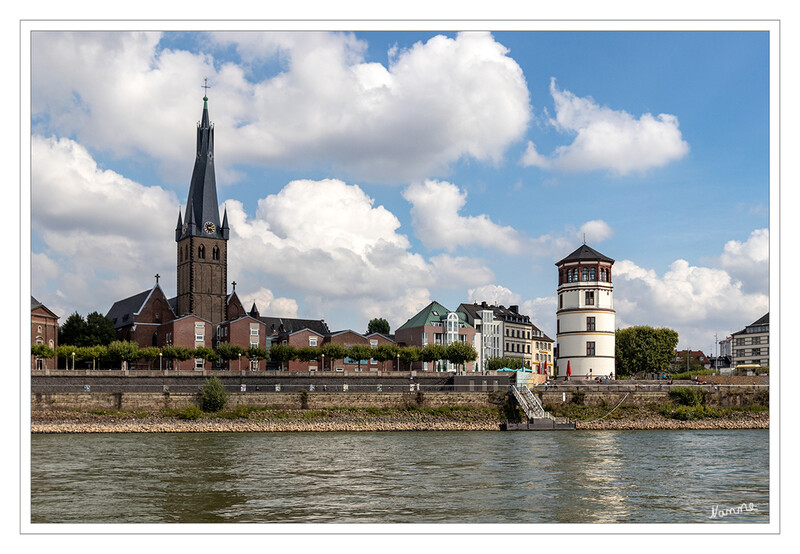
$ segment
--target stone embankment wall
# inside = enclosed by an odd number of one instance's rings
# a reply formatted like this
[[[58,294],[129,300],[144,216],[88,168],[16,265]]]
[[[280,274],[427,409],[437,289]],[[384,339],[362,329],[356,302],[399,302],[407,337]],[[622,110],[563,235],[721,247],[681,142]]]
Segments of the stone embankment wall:
[[[262,407],[281,410],[296,409],[353,408],[401,408],[412,405],[434,408],[446,406],[464,406],[480,408],[490,408],[502,403],[505,392],[372,392],[368,393],[350,392],[303,392],[243,392],[230,393],[226,409],[232,409],[239,406]],[[198,393],[143,393],[139,392],[121,393],[107,393],[99,392],[77,393],[73,392],[35,393],[31,394],[31,407],[33,411],[52,410],[117,410],[126,411],[172,409],[179,409],[192,405],[199,405]]]
[[[591,406],[605,403],[614,407],[622,400],[621,406],[638,406],[671,402],[669,387],[665,386],[662,390],[613,389],[609,388],[604,390],[583,390],[576,388],[569,390],[560,390],[536,391],[543,404],[557,405],[574,402],[582,397],[581,404]],[[750,387],[721,387],[717,388],[713,387],[696,387],[705,393],[707,405],[724,407],[743,406],[768,403],[768,389],[754,389]]]

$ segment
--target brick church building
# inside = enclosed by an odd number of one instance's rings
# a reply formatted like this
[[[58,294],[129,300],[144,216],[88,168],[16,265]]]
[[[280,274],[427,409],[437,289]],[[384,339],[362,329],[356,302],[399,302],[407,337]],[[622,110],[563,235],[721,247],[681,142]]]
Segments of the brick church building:
[[[214,167],[214,128],[209,119],[208,98],[204,97],[202,116],[197,128],[195,160],[185,213],[179,214],[175,231],[177,274],[177,296],[169,298],[162,289],[158,274],[152,288],[115,302],[107,313],[115,328],[119,339],[135,341],[142,347],[174,345],[193,349],[199,347],[213,348],[221,342],[230,342],[246,350],[251,346],[266,348],[292,333],[308,328],[317,333],[330,334],[324,321],[268,317],[260,317],[256,304],[247,312],[235,291],[235,280],[232,292],[228,293],[227,249],[230,230],[226,210],[220,222]],[[221,362],[208,362],[198,358],[170,363],[164,360],[164,368],[185,370],[226,368]],[[245,356],[231,363],[230,369],[265,370],[268,362],[250,360]]]

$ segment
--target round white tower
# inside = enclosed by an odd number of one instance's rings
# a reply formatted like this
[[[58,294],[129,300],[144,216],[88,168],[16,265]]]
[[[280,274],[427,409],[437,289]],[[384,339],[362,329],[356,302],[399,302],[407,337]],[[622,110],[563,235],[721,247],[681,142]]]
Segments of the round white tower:
[[[566,377],[569,364],[571,378],[615,376],[615,312],[613,306],[613,287],[611,279],[611,267],[615,261],[584,244],[568,256],[555,264],[558,268],[557,353],[557,365],[558,377]]]

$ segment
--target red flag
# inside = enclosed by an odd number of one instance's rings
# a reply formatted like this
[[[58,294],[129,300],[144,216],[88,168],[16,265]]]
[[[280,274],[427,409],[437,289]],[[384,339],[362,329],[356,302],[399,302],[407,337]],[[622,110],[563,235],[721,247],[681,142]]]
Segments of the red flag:
[[[568,377],[571,376],[571,368],[570,361],[568,361],[567,369],[566,374]]]

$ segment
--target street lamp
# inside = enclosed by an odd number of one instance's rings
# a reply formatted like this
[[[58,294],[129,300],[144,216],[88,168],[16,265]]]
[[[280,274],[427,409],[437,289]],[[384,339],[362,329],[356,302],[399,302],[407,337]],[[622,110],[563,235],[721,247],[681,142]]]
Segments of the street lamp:
[[[241,371],[241,353],[239,353],[238,356],[238,370]]]
[[[163,356],[162,352],[159,352],[159,370],[162,371],[163,371],[162,362]]]
[[[400,369],[400,355],[398,352],[397,357],[397,370],[399,373]]]
[[[325,362],[324,364],[325,355],[323,352],[321,355],[321,360],[322,370],[324,373],[325,369]]]
[[[71,353],[72,357],[72,369],[74,372],[75,368],[75,353],[74,351]]]

